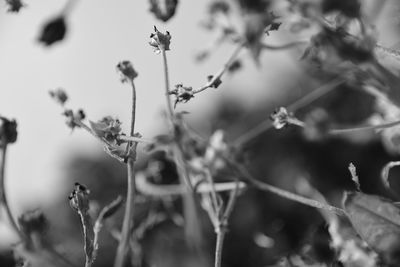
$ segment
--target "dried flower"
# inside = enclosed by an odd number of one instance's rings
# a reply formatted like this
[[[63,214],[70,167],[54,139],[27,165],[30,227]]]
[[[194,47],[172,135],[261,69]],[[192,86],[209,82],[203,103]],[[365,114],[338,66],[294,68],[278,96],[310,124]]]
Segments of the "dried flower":
[[[209,143],[206,149],[204,156],[204,160],[207,166],[211,167],[214,169],[221,169],[226,166],[225,165],[225,161],[224,157],[228,157],[228,156],[230,152],[229,146],[227,144],[224,139],[224,133],[222,130],[218,130],[213,133],[209,140]]]
[[[42,32],[39,38],[39,42],[43,43],[44,45],[49,46],[55,43],[64,39],[67,28],[64,16],[60,16],[50,20],[50,21],[45,24],[42,30]]]
[[[160,32],[156,27],[155,25],[154,28],[155,33],[152,33],[150,36],[151,39],[149,43],[154,49],[155,54],[159,54],[162,50],[166,51],[170,50],[169,46],[170,46],[171,35],[167,30],[165,34]]]
[[[115,119],[110,116],[107,116],[97,122],[94,122],[90,121],[91,128],[92,128],[96,135],[102,138],[104,138],[108,141],[116,141],[119,134],[120,134],[121,130],[121,122],[117,119]]]
[[[61,88],[57,88],[57,89],[49,91],[50,96],[58,103],[62,105],[64,105],[68,99],[68,95],[66,94],[65,90]]]
[[[17,140],[17,134],[18,136],[17,129],[17,124],[15,120],[8,120],[7,118],[3,117],[0,116],[0,144],[3,145],[13,143]]]
[[[164,22],[168,21],[170,18],[174,16],[178,4],[178,0],[150,0],[150,6],[151,4],[150,10],[156,17]]]
[[[25,4],[20,0],[6,0],[6,4],[7,3],[9,7],[8,8],[8,12],[19,12],[21,8],[25,6]]]
[[[176,108],[177,103],[183,102],[184,103],[188,102],[190,99],[194,97],[193,88],[191,87],[186,87],[182,85],[184,84],[177,84],[176,86],[175,84],[175,89],[169,92],[172,94],[176,96],[175,105]]]
[[[47,219],[43,213],[43,212],[37,209],[35,210],[26,212],[23,214],[18,218],[18,222],[20,226],[22,231],[26,236],[30,236],[32,233],[36,233],[43,234],[48,228],[48,223]]]
[[[85,119],[86,116],[83,110],[81,109],[80,108],[77,112],[73,112],[71,109],[67,109],[61,114],[64,115],[66,118],[66,123],[69,128],[74,129],[75,127],[79,127],[79,124],[78,126],[77,121],[81,121],[81,120]]]
[[[228,14],[230,10],[230,8],[229,4],[225,1],[219,0],[215,0],[217,1],[214,1],[209,5],[208,10],[211,15],[213,15],[220,12],[224,14]]]
[[[207,79],[210,84],[211,82],[210,87],[214,88],[218,88],[219,86],[222,82],[222,81],[219,77],[215,79],[214,80],[214,76],[213,75],[209,75],[208,77],[207,75]]]
[[[69,196],[70,205],[74,210],[82,212],[87,212],[89,209],[89,198],[88,196],[90,192],[85,186],[79,183],[75,183],[75,187],[74,189]]]
[[[138,74],[133,67],[132,63],[130,61],[124,60],[117,64],[117,69],[120,73],[121,77],[121,82],[125,82],[132,81],[138,76]]]
[[[299,120],[293,116],[293,114],[288,112],[286,108],[282,107],[281,107],[277,109],[270,115],[271,120],[273,121],[273,125],[276,129],[280,129],[290,124],[293,124],[299,126],[304,126],[304,123]]]

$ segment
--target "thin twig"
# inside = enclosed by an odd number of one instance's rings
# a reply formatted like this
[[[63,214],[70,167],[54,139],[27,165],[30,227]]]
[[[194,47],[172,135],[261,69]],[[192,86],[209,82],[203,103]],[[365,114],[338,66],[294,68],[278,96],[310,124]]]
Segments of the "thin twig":
[[[290,192],[260,181],[252,176],[244,167],[234,163],[230,162],[230,165],[236,169],[240,175],[257,188],[266,191],[270,192],[287,199],[312,207],[319,209],[324,209],[344,216],[346,214],[344,210],[327,204],[322,203],[318,201],[301,196],[294,193]]]
[[[220,267],[221,266],[222,254],[223,245],[226,232],[226,229],[223,227],[222,226],[216,234],[216,239],[215,258],[215,262],[214,266],[216,267]]]
[[[241,42],[238,46],[233,52],[224,65],[217,73],[218,74],[213,75],[212,79],[205,85],[193,91],[193,94],[196,94],[201,92],[207,89],[208,88],[213,87],[214,83],[221,78],[226,71],[227,71],[234,61],[244,46],[245,46],[246,42]]]
[[[221,266],[223,245],[225,237],[227,230],[228,220],[232,212],[238,195],[239,189],[239,183],[240,183],[237,179],[235,182],[235,188],[231,191],[227,205],[221,219],[220,220],[217,231],[216,232],[217,237],[216,238],[215,261],[215,267],[219,267]]]
[[[127,168],[128,175],[127,176],[127,193],[125,211],[121,233],[121,238],[118,246],[114,264],[114,267],[123,267],[125,263],[128,250],[131,230],[133,226],[133,221],[135,201],[136,190],[135,175],[134,165],[136,158],[136,149],[137,143],[131,141],[128,145],[129,149],[128,153]],[[133,80],[131,80],[132,92],[132,108],[130,134],[132,137],[134,134],[135,127],[136,97],[136,91],[135,86]]]
[[[328,133],[334,135],[351,133],[359,131],[372,130],[377,130],[381,129],[390,128],[396,126],[400,124],[400,120],[392,122],[390,122],[378,125],[373,125],[361,127],[354,128],[336,129],[332,129],[328,131]]]
[[[332,90],[338,87],[339,85],[344,83],[346,81],[342,78],[336,78],[325,84],[315,89],[306,95],[296,101],[287,107],[287,111],[293,112],[311,103],[322,96],[328,93]],[[272,121],[268,118],[253,128],[247,131],[242,135],[237,138],[233,143],[233,146],[238,147],[242,147],[252,140],[254,139],[272,127]]]
[[[1,199],[0,200],[3,205],[10,223],[12,227],[17,234],[21,240],[24,240],[24,236],[20,230],[19,229],[16,221],[13,216],[10,208],[8,202],[5,191],[5,168],[6,160],[7,144],[5,144],[0,147],[1,152],[0,171],[0,195]]]

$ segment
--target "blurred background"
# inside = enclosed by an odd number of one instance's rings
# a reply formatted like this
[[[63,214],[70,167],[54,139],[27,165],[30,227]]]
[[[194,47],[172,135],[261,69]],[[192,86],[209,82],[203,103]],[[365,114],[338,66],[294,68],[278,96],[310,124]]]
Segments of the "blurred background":
[[[8,13],[4,2],[0,6],[0,115],[18,120],[18,141],[10,146],[6,172],[6,191],[14,216],[35,208],[43,210],[50,222],[49,234],[60,250],[76,262],[83,261],[82,238],[79,219],[69,206],[67,198],[75,182],[84,183],[90,188],[94,206],[101,207],[125,191],[125,169],[123,165],[105,155],[101,145],[84,131],[76,130],[72,132],[65,124],[61,109],[50,99],[48,91],[62,86],[70,97],[68,107],[83,108],[88,118],[95,121],[107,115],[116,116],[122,121],[124,130],[128,131],[130,111],[130,87],[120,82],[116,67],[121,60],[130,60],[139,74],[136,80],[137,95],[136,130],[148,139],[164,131],[164,83],[161,56],[154,53],[147,42],[155,24],[161,32],[167,30],[172,34],[171,49],[168,56],[172,86],[179,83],[196,88],[204,84],[208,75],[216,73],[236,47],[228,42],[212,50],[210,57],[201,62],[196,61],[196,55],[211,44],[214,36],[199,25],[207,18],[208,7],[212,1],[180,1],[175,16],[166,23],[159,22],[149,10],[149,1],[117,0],[113,1],[97,0],[77,1],[67,17],[67,32],[64,40],[48,47],[37,41],[46,22],[61,12],[67,2],[50,0],[30,0],[18,14]],[[246,49],[240,55],[242,68],[233,73],[227,73],[223,78],[223,83],[217,90],[208,89],[177,109],[190,112],[186,117],[193,127],[207,137],[219,128],[227,130],[227,139],[232,140],[267,118],[275,107],[289,104],[329,80],[329,76],[319,76],[301,59],[305,46],[300,46],[289,50],[263,51],[258,66]],[[307,140],[299,129],[291,128],[282,132],[270,131],[262,135],[247,148],[245,157],[257,177],[291,191],[299,190],[296,186],[301,179],[307,179],[335,205],[340,205],[341,191],[353,187],[347,168],[350,161],[356,163],[364,192],[385,194],[378,178],[381,167],[395,155],[388,154],[378,138],[372,135],[347,138],[332,138],[318,142]],[[260,191],[249,189],[239,199],[233,215],[223,256],[225,266],[266,266],[308,243],[314,244],[315,254],[327,258],[332,257],[324,239],[318,237],[325,234],[323,219],[317,211]],[[202,213],[205,241],[201,251],[193,251],[185,245],[182,229],[172,220],[166,220],[150,229],[143,242],[141,249],[143,266],[212,266],[213,260],[214,234],[206,215]],[[373,113],[371,99],[349,86],[343,86],[336,91],[322,98],[299,113],[306,114],[317,106],[323,106],[337,123],[348,124],[361,123]],[[392,47],[398,41],[399,7],[395,0],[387,2],[374,20],[379,33],[378,43]],[[281,44],[296,40],[310,40],[310,32],[293,35],[289,24],[284,19],[278,32],[272,32],[265,40],[270,44]],[[117,243],[110,233],[104,231],[96,266],[110,266]],[[4,255],[4,263],[0,260],[0,266],[8,266],[5,262],[10,259],[10,245],[18,240],[0,215],[0,250]],[[138,218],[152,207],[163,210],[164,206],[156,201],[144,203],[138,212]],[[373,14],[376,3],[363,0],[363,8],[366,14]],[[140,166],[145,166],[148,155],[141,152]],[[179,213],[179,201],[174,201],[175,205]],[[117,215],[114,222],[118,222],[122,214]],[[166,163],[165,172],[172,168]]]

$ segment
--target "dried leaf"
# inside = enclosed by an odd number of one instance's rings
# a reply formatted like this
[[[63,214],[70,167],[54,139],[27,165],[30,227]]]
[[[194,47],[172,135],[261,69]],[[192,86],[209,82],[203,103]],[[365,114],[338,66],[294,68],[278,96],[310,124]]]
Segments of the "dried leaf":
[[[372,249],[376,251],[387,264],[391,266],[399,266],[400,262],[400,210],[389,200],[378,196],[365,194],[357,192],[355,193],[346,193],[344,201],[344,208],[354,228],[361,237]]]

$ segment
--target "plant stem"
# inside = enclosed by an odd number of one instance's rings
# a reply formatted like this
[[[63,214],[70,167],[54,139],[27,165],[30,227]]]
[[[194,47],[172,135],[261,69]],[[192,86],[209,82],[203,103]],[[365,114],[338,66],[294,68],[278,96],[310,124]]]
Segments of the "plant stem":
[[[222,252],[224,240],[226,232],[226,231],[225,227],[221,226],[223,227],[219,227],[218,231],[216,233],[216,239],[215,258],[215,267],[219,267],[221,266],[222,256]]]
[[[287,107],[287,110],[292,112],[297,110],[307,105],[336,88],[341,84],[346,81],[342,78],[336,78],[325,84],[315,89],[303,97],[299,99]],[[272,123],[270,119],[266,119],[256,126],[237,138],[232,144],[237,147],[242,147],[272,127]]]
[[[3,144],[0,148],[1,152],[0,167],[0,200],[3,205],[10,223],[12,227],[17,234],[21,240],[24,240],[24,236],[20,230],[19,229],[17,223],[14,218],[8,203],[5,191],[5,168],[6,160],[7,144]]]
[[[371,130],[377,130],[381,129],[390,128],[396,126],[400,124],[400,120],[392,122],[390,122],[378,125],[373,125],[361,127],[354,128],[336,129],[332,129],[328,131],[328,133],[333,135],[350,133],[358,131]]]
[[[266,183],[258,180],[251,175],[244,167],[236,163],[230,162],[228,163],[237,170],[240,175],[242,176],[253,185],[257,188],[266,191],[270,192],[287,199],[312,207],[320,209],[328,210],[329,211],[334,212],[339,215],[344,215],[346,214],[344,210],[327,204],[322,203],[318,201],[304,197],[294,193],[287,191]]]
[[[224,65],[219,71],[216,75],[214,75],[212,79],[205,85],[196,90],[193,91],[193,94],[196,94],[201,92],[207,89],[208,88],[213,86],[215,82],[221,78],[223,74],[227,71],[238,55],[244,46],[245,46],[246,42],[241,42],[239,45],[233,52]]]
[[[129,245],[130,235],[131,229],[133,228],[133,224],[134,208],[136,191],[135,174],[134,165],[136,158],[136,149],[137,143],[132,142],[128,143],[129,149],[128,153],[127,168],[128,175],[127,176],[127,193],[125,211],[121,233],[121,238],[118,246],[115,260],[114,267],[123,267],[126,261],[127,254]],[[131,80],[132,90],[132,112],[130,134],[132,136],[134,135],[135,123],[136,101],[136,91],[135,86],[133,80]]]

